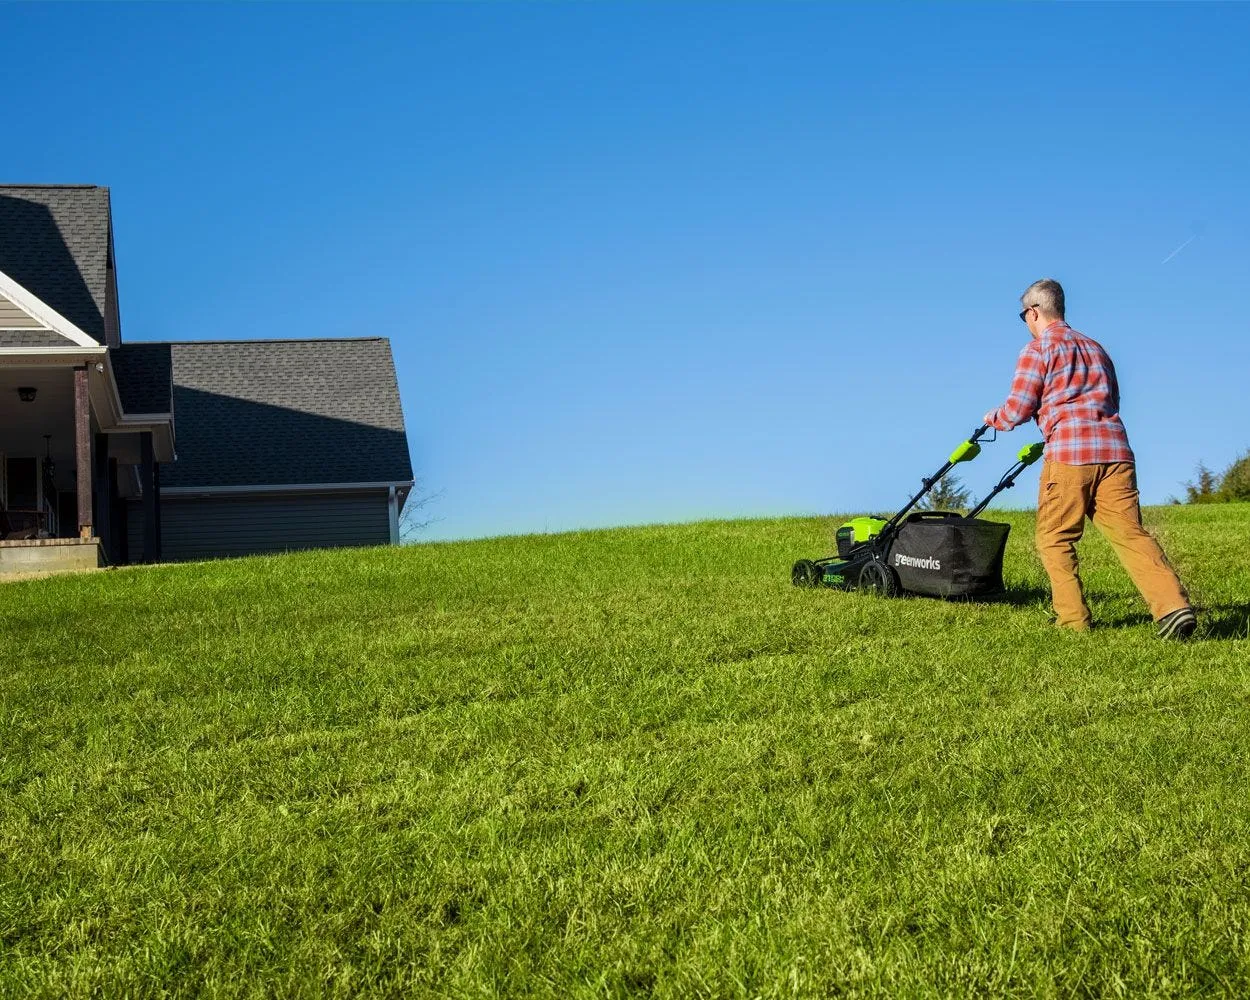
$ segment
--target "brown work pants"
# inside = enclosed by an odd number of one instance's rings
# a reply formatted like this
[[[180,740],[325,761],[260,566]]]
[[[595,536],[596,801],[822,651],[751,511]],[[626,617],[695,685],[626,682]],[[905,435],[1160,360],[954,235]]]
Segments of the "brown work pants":
[[[1080,630],[1089,629],[1091,617],[1084,599],[1075,546],[1083,535],[1085,518],[1089,517],[1108,540],[1157,621],[1174,610],[1190,605],[1188,595],[1157,542],[1142,526],[1134,463],[1114,463],[1072,466],[1046,460],[1041,475],[1036,533],[1037,552],[1050,579],[1057,626]]]

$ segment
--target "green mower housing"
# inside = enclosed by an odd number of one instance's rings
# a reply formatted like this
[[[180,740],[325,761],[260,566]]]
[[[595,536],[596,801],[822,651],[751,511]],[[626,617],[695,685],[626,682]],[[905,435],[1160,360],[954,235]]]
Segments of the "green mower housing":
[[[835,531],[835,539],[837,552],[840,558],[848,558],[853,549],[876,538],[886,526],[888,521],[880,518],[861,516],[846,522]]]

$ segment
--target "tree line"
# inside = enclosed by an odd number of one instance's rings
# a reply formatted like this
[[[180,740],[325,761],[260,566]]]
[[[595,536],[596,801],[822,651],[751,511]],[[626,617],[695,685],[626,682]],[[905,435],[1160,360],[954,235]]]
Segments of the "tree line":
[[[1173,503],[1213,503],[1250,501],[1250,451],[1234,461],[1223,473],[1217,474],[1200,462],[1197,467],[1195,480],[1184,484],[1186,493],[1185,499],[1173,498]]]

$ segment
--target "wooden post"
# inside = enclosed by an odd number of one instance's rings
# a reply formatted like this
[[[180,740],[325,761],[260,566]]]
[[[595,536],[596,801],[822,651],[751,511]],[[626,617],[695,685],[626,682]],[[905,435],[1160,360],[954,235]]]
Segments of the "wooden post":
[[[118,462],[116,458],[109,458],[109,482],[110,510],[112,517],[112,550],[115,555],[114,564],[124,565],[129,563],[128,540],[128,523],[127,508],[119,495],[119,481]]]
[[[143,549],[142,558],[145,563],[158,562],[159,555],[158,528],[159,530],[157,488],[152,433],[146,431],[140,433],[140,453],[141,461],[140,470],[143,510]]]
[[[78,509],[77,516],[80,539],[93,538],[91,437],[90,432],[90,411],[87,367],[74,367],[75,433],[77,505]]]
[[[159,562],[163,560],[162,521],[161,482],[160,463],[153,461],[153,491],[155,498],[155,561]]]
[[[93,465],[94,521],[97,535],[105,549],[110,562],[114,562],[112,527],[112,516],[111,495],[109,487],[109,435],[96,433]]]

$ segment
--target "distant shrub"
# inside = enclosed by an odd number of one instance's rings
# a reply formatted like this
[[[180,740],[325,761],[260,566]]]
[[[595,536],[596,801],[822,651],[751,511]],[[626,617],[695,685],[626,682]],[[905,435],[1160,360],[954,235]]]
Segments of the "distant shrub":
[[[1218,498],[1218,477],[1201,461],[1196,468],[1196,482],[1185,482],[1186,498],[1185,502],[1193,504],[1216,502]]]
[[[1196,469],[1196,481],[1185,483],[1186,503],[1197,504],[1242,501],[1250,501],[1250,452],[1247,452],[1231,464],[1222,474],[1218,476],[1200,462]]]
[[[957,476],[948,473],[917,506],[921,510],[947,511],[960,512],[967,510],[970,505],[970,491],[962,486]]]
[[[1222,476],[1219,491],[1222,498],[1227,501],[1250,501],[1250,451],[1232,463]]]

